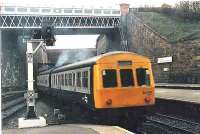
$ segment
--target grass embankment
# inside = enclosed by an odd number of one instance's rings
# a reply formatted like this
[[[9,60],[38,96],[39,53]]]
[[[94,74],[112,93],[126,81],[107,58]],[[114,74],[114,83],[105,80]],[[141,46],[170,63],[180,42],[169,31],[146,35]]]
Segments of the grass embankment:
[[[198,21],[184,20],[176,18],[172,16],[168,16],[164,14],[160,13],[152,12],[140,12],[140,13],[142,16],[142,18],[146,24],[150,26],[156,31],[161,34],[161,36],[165,37],[171,43],[175,43],[184,41],[189,40],[193,40],[199,38],[200,38],[200,20]]]

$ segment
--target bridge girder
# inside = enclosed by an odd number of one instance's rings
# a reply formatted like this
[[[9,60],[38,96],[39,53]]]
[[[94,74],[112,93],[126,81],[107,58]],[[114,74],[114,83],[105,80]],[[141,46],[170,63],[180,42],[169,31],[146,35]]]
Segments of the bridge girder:
[[[44,23],[49,22],[47,23],[57,28],[98,28],[96,29],[106,28],[110,29],[111,28],[115,28],[119,26],[120,24],[120,17],[112,16],[104,16],[100,17],[96,16],[39,16],[34,15],[30,16],[26,15],[1,15],[0,18],[0,28],[3,29],[18,29],[23,28],[34,29],[41,28],[43,24]]]

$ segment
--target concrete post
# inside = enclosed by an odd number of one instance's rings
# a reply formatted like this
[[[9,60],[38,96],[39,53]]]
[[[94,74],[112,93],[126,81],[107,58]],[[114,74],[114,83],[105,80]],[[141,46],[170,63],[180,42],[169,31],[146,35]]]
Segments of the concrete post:
[[[27,42],[27,51],[26,53],[27,59],[28,78],[27,83],[28,81],[28,89],[26,94],[25,95],[25,96],[27,100],[27,117],[26,117],[27,119],[32,118],[36,118],[35,107],[35,99],[37,95],[35,94],[34,90],[34,86],[33,71],[33,49],[32,42]]]
[[[127,17],[129,13],[129,4],[123,3],[121,4],[120,5],[120,9],[121,13],[120,24],[121,22],[120,27],[121,43],[121,50],[128,51],[129,49],[128,45],[127,32],[128,32],[127,29],[128,29],[127,26]]]
[[[35,93],[34,88],[33,68],[33,56],[37,51],[43,44],[43,40],[32,40],[27,42],[27,48],[26,57],[27,55],[28,78],[27,83],[28,81],[28,89],[26,95],[25,93],[25,97],[27,101],[27,113],[26,118],[19,118],[18,121],[18,127],[20,128],[35,127],[42,126],[46,126],[46,121],[43,116],[38,118],[36,114],[35,105],[36,98],[38,97],[37,93]],[[38,44],[34,51],[33,49],[33,44]]]

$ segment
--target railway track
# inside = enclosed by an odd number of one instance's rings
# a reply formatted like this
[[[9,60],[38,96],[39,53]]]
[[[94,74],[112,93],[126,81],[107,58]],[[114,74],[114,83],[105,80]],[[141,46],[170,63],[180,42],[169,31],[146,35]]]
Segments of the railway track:
[[[144,124],[146,130],[149,134],[153,133],[162,134],[200,134],[200,123],[195,122],[182,119],[181,119],[177,117],[167,115],[156,113],[156,114],[149,116],[146,117],[146,122]],[[144,133],[144,131],[141,131],[141,133]]]
[[[3,120],[9,117],[18,111],[26,106],[26,104],[24,96],[25,91],[10,91],[12,92],[3,93],[2,96],[2,109],[1,107],[2,113],[2,118]]]

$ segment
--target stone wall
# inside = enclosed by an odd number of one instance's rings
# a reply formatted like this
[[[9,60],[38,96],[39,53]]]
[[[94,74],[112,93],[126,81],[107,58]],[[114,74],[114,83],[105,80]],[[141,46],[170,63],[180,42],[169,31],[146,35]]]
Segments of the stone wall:
[[[13,31],[2,31],[1,36],[1,80],[2,92],[7,92],[3,90],[6,89],[10,87],[24,87],[26,82],[26,69],[25,54],[22,48],[24,48],[23,44],[18,44],[20,43],[17,32]],[[16,90],[18,90],[17,88]]]
[[[129,36],[128,39],[130,50],[131,51],[144,55],[150,58],[152,62],[153,70],[155,77],[156,82],[160,82],[181,83],[200,83],[200,58],[197,57],[200,56],[200,40],[194,40],[190,41],[180,42],[176,44],[172,44],[168,43],[168,41],[153,29],[147,25],[142,22],[139,18],[135,16],[134,12],[130,12],[128,16],[128,32]],[[161,57],[166,57],[168,56],[172,56],[173,58],[173,62],[171,63],[165,63],[159,64],[157,63],[157,59]],[[168,68],[168,71],[164,71],[164,68]]]
[[[175,81],[180,83],[184,82],[185,83],[200,83],[200,40],[195,40],[191,41],[188,41],[182,42],[172,46],[172,53],[174,62],[172,63],[171,68],[172,72],[171,70],[170,78],[171,82]]]
[[[128,39],[129,51],[137,53],[146,56],[151,59],[153,70],[155,80],[156,82],[185,83],[200,83],[200,40],[186,41],[175,44],[171,44],[163,37],[153,29],[149,26],[145,24],[130,10],[130,11],[127,17],[128,21],[127,20],[128,32]],[[97,41],[97,54],[104,53],[110,51],[116,50],[120,50],[120,43],[114,44],[109,42],[110,38],[106,35],[101,35]],[[158,58],[171,56],[172,55],[173,59],[172,63],[157,63]],[[114,33],[119,36],[119,33]]]
[[[162,37],[150,27],[144,23],[132,13],[131,12],[128,16],[128,37],[129,51],[130,51],[146,56],[151,59],[152,63],[153,70],[156,83],[157,82],[168,82],[169,78],[169,72],[167,71],[163,71],[164,68],[169,68],[170,66],[170,64],[168,63],[158,64],[157,61],[158,58],[172,56],[171,47],[171,46],[164,37]]]
[[[120,43],[121,39],[120,34],[117,28],[116,30],[109,32],[110,33],[100,35],[97,40],[96,45],[97,51],[97,55],[105,53],[111,51],[115,51],[120,50]]]

